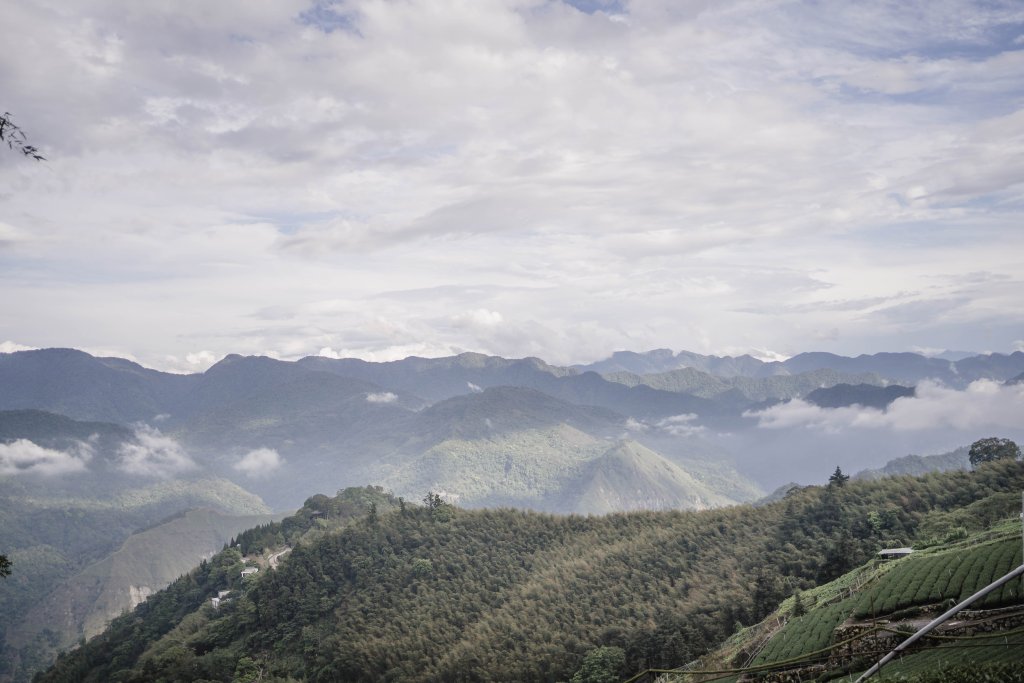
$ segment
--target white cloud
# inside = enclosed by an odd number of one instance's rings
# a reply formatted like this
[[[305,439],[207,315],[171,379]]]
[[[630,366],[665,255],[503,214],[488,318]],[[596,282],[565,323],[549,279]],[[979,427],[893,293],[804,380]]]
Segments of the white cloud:
[[[146,426],[140,426],[135,429],[134,441],[122,444],[118,452],[118,468],[129,474],[152,477],[168,477],[196,469],[197,465],[176,440],[154,428]]]
[[[676,436],[691,436],[699,434],[705,431],[705,427],[695,423],[698,418],[697,414],[680,414],[682,415],[671,416],[655,422],[656,427]]]
[[[187,353],[185,359],[190,366],[194,366],[198,370],[205,370],[218,361],[217,355],[210,351],[205,350],[195,352]]]
[[[625,423],[625,428],[629,431],[641,432],[649,430],[649,425],[639,421],[632,417],[628,417]]]
[[[30,238],[24,231],[10,224],[0,221],[0,248],[7,247],[22,242],[27,242]]]
[[[979,380],[972,383],[964,390],[951,389],[937,383],[925,381],[917,385],[915,396],[898,398],[884,411],[857,405],[838,408],[822,408],[799,399],[776,405],[762,411],[747,413],[748,417],[758,418],[759,427],[771,429],[802,428],[833,433],[862,429],[884,429],[896,431],[919,431],[948,428],[965,431],[987,428],[1019,429],[1024,411],[1024,385],[1006,385],[990,380]]]
[[[397,401],[398,397],[397,395],[391,392],[376,392],[374,393],[370,393],[365,396],[368,403],[382,404],[393,403]]]
[[[472,382],[467,381],[466,383],[469,390],[474,393],[482,393],[483,389],[479,386]]]
[[[266,477],[281,467],[283,460],[276,450],[269,448],[260,448],[249,452],[233,465],[234,469],[254,478]]]
[[[19,344],[8,340],[0,343],[0,353],[12,353],[22,351],[35,350],[36,347],[33,347]]]
[[[322,357],[328,358],[337,359],[345,357],[342,353],[335,350],[329,347],[322,347],[316,354],[317,356]]]
[[[87,444],[81,443],[72,451],[61,451],[45,448],[25,439],[20,439],[10,443],[0,444],[0,475],[7,476],[22,474],[37,474],[49,476],[85,471],[92,456],[92,450]]]

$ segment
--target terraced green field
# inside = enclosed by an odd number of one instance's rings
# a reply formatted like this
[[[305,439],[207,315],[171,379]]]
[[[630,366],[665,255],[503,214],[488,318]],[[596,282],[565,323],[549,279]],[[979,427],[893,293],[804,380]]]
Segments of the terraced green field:
[[[1005,574],[1022,563],[1022,547],[1020,538],[1009,538],[966,548],[958,548],[938,554],[906,558],[868,589],[862,592],[853,610],[853,616],[860,619],[886,615],[908,607],[938,603],[948,600],[956,602],[966,598]],[[1018,603],[1021,599],[1021,583],[1014,581],[975,604],[973,608],[992,608]]]
[[[786,625],[765,647],[752,664],[757,665],[785,661],[808,653],[827,648],[830,644],[833,630],[849,615],[855,597],[813,610],[802,616],[791,619]]]
[[[878,578],[868,582],[864,589],[846,598],[812,609],[804,615],[792,618],[768,643],[753,661],[754,666],[784,662],[830,647],[834,629],[850,617],[862,619],[886,616],[910,607],[957,602],[971,595],[1023,562],[1020,536],[1013,535],[971,545],[962,544],[938,553],[918,554],[874,570],[864,569],[864,573],[877,572]],[[971,607],[982,609],[1019,604],[1022,599],[1021,582],[1013,581]],[[979,654],[987,647],[992,650],[993,661],[1001,661],[1008,656],[1005,644],[992,645],[985,640],[969,643]],[[845,577],[815,590],[821,594],[831,596],[849,589],[851,582]],[[929,666],[946,658],[963,657],[964,648],[954,649],[951,644],[926,660]],[[1016,651],[1017,656],[1024,658],[1024,652]]]

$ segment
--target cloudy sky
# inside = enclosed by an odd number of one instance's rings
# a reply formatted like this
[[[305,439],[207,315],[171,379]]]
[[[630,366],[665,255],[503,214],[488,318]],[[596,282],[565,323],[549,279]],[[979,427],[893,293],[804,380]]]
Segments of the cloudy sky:
[[[0,26],[0,104],[48,159],[38,164],[3,149],[0,166],[0,350],[63,345],[126,356],[165,370],[199,370],[228,352],[295,357],[317,353],[385,359],[473,350],[510,356],[538,355],[557,363],[591,361],[618,349],[674,348],[709,353],[791,354],[812,349],[851,354],[884,350],[947,349],[1008,352],[1024,346],[1024,8],[1019,0],[960,1],[608,0],[276,0],[272,2],[185,0],[17,0],[6,4]]]

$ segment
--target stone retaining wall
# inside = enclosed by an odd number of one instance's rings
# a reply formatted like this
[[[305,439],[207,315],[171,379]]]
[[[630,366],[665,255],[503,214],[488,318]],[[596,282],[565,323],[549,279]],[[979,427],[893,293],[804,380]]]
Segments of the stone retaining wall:
[[[813,680],[823,672],[847,667],[857,661],[875,662],[920,629],[925,624],[919,623],[877,621],[869,622],[844,623],[835,629],[831,640],[833,644],[851,640],[832,652],[826,663],[793,668],[756,675],[745,674],[738,679],[739,683],[756,681],[766,683],[796,683]],[[1004,631],[1024,627],[1024,607],[1016,606],[1003,609],[962,611],[956,620],[949,621],[932,631],[936,636],[971,636]],[[935,646],[935,641],[925,637],[921,642],[906,651],[911,652]],[[893,629],[897,632],[887,630],[872,632],[878,625]],[[922,615],[926,620],[936,617],[938,613],[930,617]]]

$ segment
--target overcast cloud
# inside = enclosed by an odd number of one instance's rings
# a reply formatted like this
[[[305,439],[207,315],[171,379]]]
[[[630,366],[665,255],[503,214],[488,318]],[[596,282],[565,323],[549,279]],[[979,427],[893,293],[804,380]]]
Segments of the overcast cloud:
[[[49,160],[37,164],[11,153],[0,154],[0,349],[68,345],[126,356],[159,368],[196,372],[229,352],[295,357],[317,354],[385,359],[473,350],[563,363],[593,360],[621,348],[793,354],[810,348],[850,354],[917,347],[1009,351],[1024,340],[1024,164],[1024,5],[1017,1],[941,1],[638,0],[601,4],[532,0],[412,1],[145,2],[27,0],[5,8],[0,37],[8,56],[0,66],[0,111],[9,111]]]

